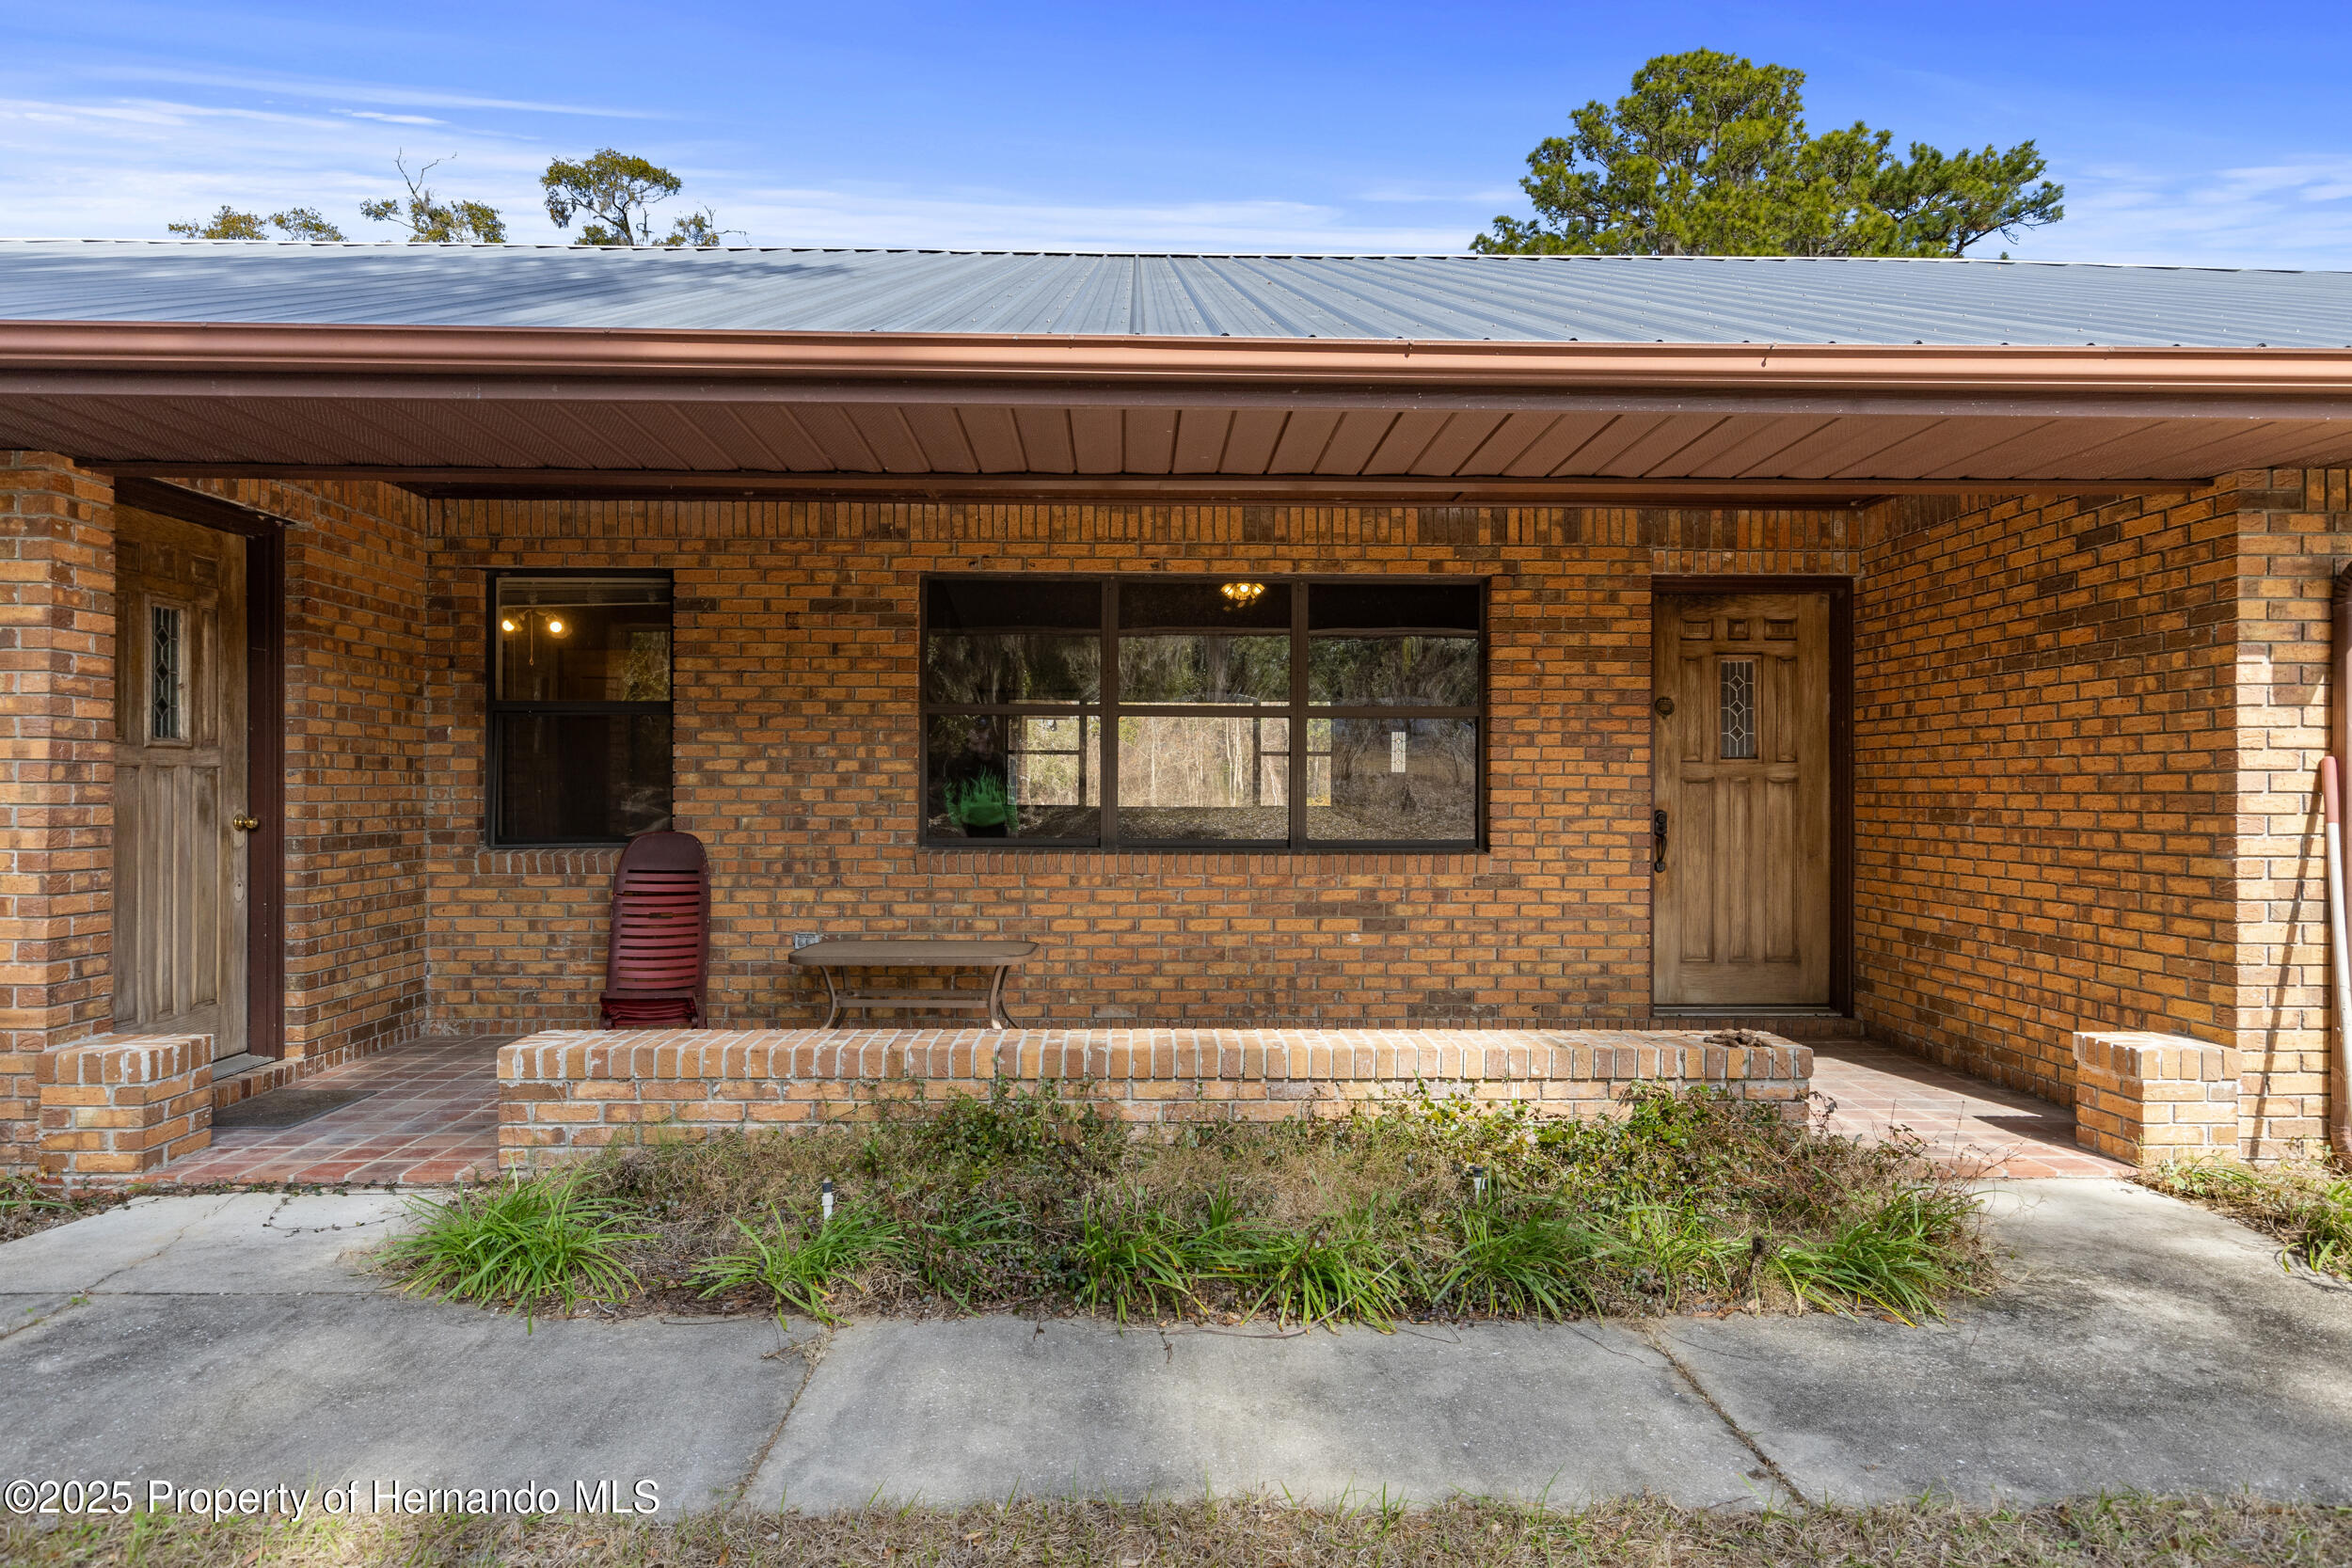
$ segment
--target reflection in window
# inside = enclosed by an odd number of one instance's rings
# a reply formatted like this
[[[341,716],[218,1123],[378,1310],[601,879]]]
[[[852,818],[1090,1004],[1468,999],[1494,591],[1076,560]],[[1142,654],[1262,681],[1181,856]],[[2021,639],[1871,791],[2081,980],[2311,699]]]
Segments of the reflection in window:
[[[1756,704],[1756,660],[1752,658],[1725,658],[1721,661],[1719,687],[1720,758],[1727,760],[1752,759],[1757,756],[1757,732]]]
[[[1280,843],[1288,840],[1289,723],[1281,717],[1184,717],[1130,714],[1120,719],[1118,795],[1121,838],[1131,841],[1256,841]]]
[[[1376,579],[1330,583],[1274,579],[958,578],[925,582],[923,646],[924,839],[936,844],[975,838],[1148,846],[1475,845],[1480,824],[1479,707],[1483,693],[1483,593],[1475,584]]]
[[[1308,721],[1310,778],[1307,816],[1310,837],[1320,840],[1439,842],[1474,837],[1476,830],[1478,763],[1477,721],[1467,719],[1314,719]]]
[[[1101,720],[1093,715],[940,714],[926,721],[925,835],[934,839],[1027,839],[1089,844],[1100,838],[1102,788]]]
[[[667,576],[535,575],[494,575],[489,608],[490,663],[491,840],[501,845],[609,843],[670,825],[672,780],[672,585]]]
[[[1119,668],[1120,701],[1125,704],[1289,704],[1291,638],[1283,636],[1129,635],[1120,638]]]

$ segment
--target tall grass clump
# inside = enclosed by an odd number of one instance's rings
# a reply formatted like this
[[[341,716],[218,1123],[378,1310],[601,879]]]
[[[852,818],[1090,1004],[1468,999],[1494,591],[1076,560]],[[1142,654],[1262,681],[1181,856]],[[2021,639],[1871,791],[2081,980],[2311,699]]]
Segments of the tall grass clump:
[[[629,1228],[634,1218],[628,1205],[582,1185],[579,1172],[557,1177],[514,1178],[501,1185],[460,1192],[451,1200],[413,1199],[409,1207],[416,1227],[392,1241],[380,1256],[381,1267],[402,1280],[405,1291],[521,1310],[530,1323],[540,1307],[551,1303],[568,1311],[583,1301],[619,1301],[635,1292],[639,1279],[624,1258],[625,1248],[655,1239],[652,1231]]]
[[[835,1322],[827,1306],[836,1286],[867,1267],[897,1257],[902,1249],[902,1227],[881,1211],[866,1205],[851,1205],[812,1227],[789,1221],[771,1208],[767,1227],[755,1228],[739,1218],[733,1221],[743,1242],[734,1250],[705,1261],[693,1277],[705,1298],[747,1288],[765,1292],[779,1312],[792,1307],[822,1323]]]

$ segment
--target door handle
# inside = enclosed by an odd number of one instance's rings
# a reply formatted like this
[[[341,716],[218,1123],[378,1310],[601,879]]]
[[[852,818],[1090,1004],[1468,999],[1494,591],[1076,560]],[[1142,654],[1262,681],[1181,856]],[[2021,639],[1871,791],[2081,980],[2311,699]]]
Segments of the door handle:
[[[262,825],[259,819],[249,815],[240,815],[232,818],[231,825],[237,831],[248,833],[256,830]]]
[[[1669,816],[1666,809],[1654,810],[1652,826],[1654,856],[1653,872],[1661,873],[1666,869]]]

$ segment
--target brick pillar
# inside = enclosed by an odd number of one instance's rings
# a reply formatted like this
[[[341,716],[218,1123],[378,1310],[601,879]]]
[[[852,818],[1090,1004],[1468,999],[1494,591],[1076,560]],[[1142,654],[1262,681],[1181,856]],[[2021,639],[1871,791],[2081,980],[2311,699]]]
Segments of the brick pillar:
[[[110,485],[53,454],[0,451],[0,1175],[34,1169],[38,1138],[38,1065],[57,1045],[104,1031],[111,1017],[110,960],[114,597]]]
[[[2240,1051],[2180,1037],[2135,1032],[2108,1033],[2081,1032],[2074,1036],[2077,1142],[2096,1152],[2137,1164],[2169,1158],[2234,1157],[2239,1153],[2239,1088],[2242,1067]]]
[[[42,1136],[40,1156],[42,1181],[72,1190],[130,1182],[172,1160],[209,1146],[211,1140],[213,1037],[206,1035],[102,1037],[44,1052],[38,1065]]]

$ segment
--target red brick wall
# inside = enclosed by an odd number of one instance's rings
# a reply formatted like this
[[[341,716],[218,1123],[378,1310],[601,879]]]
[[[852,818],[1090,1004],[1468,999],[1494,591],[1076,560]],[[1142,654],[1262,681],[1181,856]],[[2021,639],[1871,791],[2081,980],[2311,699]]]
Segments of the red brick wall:
[[[107,486],[49,454],[0,451],[0,824],[7,831],[0,844],[0,1176],[34,1165],[38,1116],[37,1061],[59,1042],[103,1031],[112,1012],[110,958],[112,774],[113,559]]]
[[[787,1025],[818,1017],[782,959],[792,933],[1015,932],[1046,938],[1052,954],[1016,987],[1015,1010],[1049,1021],[1417,1025],[1631,1021],[1647,1011],[1648,578],[1654,571],[1850,571],[1858,515],[1570,510],[689,503],[512,503],[442,502],[435,578],[431,972],[437,1029],[583,1023],[601,975],[610,852],[492,850],[482,847],[483,568],[559,565],[675,570],[676,816],[712,848],[716,886],[712,1005],[723,1022]],[[916,582],[925,571],[1023,568],[1090,571],[1462,573],[1492,576],[1490,855],[1356,855],[964,852],[916,848]]]
[[[2238,721],[2234,781],[2236,962],[2231,980],[2236,1044],[2245,1068],[2238,1102],[2241,1146],[2252,1156],[2275,1155],[2325,1136],[2328,1071],[2329,978],[2322,817],[2315,798],[2315,768],[2328,747],[2328,606],[2334,573],[2352,561],[2352,469],[2249,472],[2235,479],[2240,525],[2236,577],[2234,679]]]
[[[2242,473],[2189,497],[2048,502],[1907,502],[1882,510],[1857,596],[1857,1005],[1876,1032],[1926,1053],[2065,1101],[2074,1090],[2074,1031],[2172,1033],[2228,1049],[2244,1069],[2236,1098],[2239,1146],[2252,1157],[2274,1157],[2324,1134],[2328,1066],[2326,890],[2314,772],[2328,743],[2328,608],[2333,572],[2352,557],[2352,475],[2342,469]]]
[[[287,540],[287,1048],[290,1055],[326,1060],[419,1031],[423,1023],[426,504],[380,484],[290,486],[206,483],[197,486],[290,519]],[[0,453],[0,745],[5,745],[7,845],[0,851],[0,1173],[32,1166],[37,1117],[36,1063],[42,1053],[103,1033],[111,1015],[113,625],[112,486],[51,453]]]
[[[542,1032],[500,1050],[501,1164],[528,1165],[612,1145],[707,1136],[721,1131],[787,1132],[879,1117],[885,1102],[989,1095],[994,1083],[1056,1084],[1110,1116],[1139,1124],[1279,1120],[1429,1091],[1487,1102],[1520,1101],[1541,1117],[1613,1115],[1635,1085],[1704,1085],[1733,1098],[1778,1105],[1784,1117],[1802,1118],[1813,1067],[1812,1049],[1770,1036],[1728,1047],[1699,1032],[1304,1030],[1267,1035],[1187,1030],[920,1031],[793,1030],[697,1031]]]
[[[293,485],[237,481],[200,487],[294,523],[286,533],[287,717],[285,734],[287,881],[286,1040],[289,1056],[363,1051],[422,1030],[426,996],[423,875],[429,754],[425,692],[429,506],[407,492],[375,483]]]
[[[2233,494],[2212,490],[2188,498],[1978,502],[1911,500],[1883,509],[1856,595],[1856,1009],[1883,1038],[2052,1099],[2068,1099],[2074,1030],[2148,1031],[2225,1041],[2233,1027],[2232,821],[2235,742],[2232,666],[2237,517]]]

